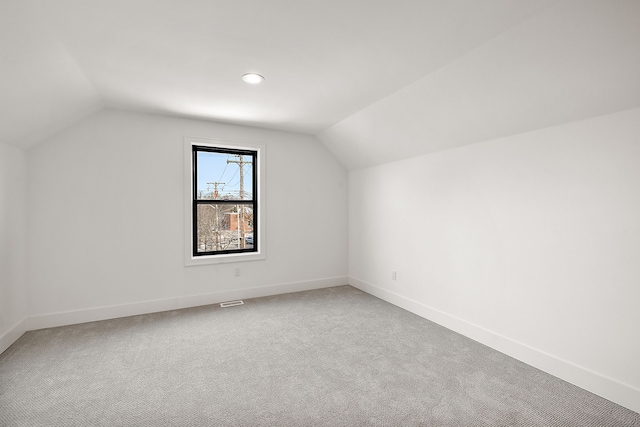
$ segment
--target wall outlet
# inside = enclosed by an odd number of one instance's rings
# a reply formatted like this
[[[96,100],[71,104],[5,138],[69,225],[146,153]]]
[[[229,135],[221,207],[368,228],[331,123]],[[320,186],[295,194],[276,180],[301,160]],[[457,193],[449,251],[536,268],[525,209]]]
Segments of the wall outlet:
[[[234,276],[236,276],[236,277],[241,275],[241,273],[240,268],[235,268],[234,272]]]
[[[397,271],[393,270],[391,273],[391,279],[393,280],[397,280]]]

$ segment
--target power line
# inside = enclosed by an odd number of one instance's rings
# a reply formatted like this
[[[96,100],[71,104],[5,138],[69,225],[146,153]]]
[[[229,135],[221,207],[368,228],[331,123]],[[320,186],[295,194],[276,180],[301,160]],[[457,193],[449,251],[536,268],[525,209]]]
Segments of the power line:
[[[227,164],[226,162],[225,167],[221,175],[219,180],[221,180],[224,176],[225,173],[228,166],[228,162]]]

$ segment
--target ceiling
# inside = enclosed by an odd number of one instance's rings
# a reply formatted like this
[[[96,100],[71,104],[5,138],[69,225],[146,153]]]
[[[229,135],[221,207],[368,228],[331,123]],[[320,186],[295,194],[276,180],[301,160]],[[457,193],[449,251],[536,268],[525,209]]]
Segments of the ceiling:
[[[242,124],[317,135],[350,169],[619,110],[640,106],[640,2],[633,0],[482,0],[401,0],[372,2],[368,0],[43,0],[1,0],[0,5],[0,142],[27,149],[66,127],[103,108],[115,108]],[[246,85],[240,78],[246,72],[259,72],[267,79],[259,86]]]

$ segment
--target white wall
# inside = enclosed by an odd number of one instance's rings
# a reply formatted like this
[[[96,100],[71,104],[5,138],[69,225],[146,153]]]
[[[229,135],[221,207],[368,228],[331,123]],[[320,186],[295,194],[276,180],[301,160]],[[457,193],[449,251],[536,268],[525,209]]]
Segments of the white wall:
[[[30,279],[30,328],[34,328],[222,301],[347,283],[347,172],[320,142],[311,136],[167,117],[107,110],[90,117],[29,151],[30,262],[33,267]],[[183,136],[207,137],[266,143],[267,260],[262,261],[190,267],[184,266]],[[241,268],[241,277],[233,277],[236,266]]]
[[[26,325],[24,321],[27,315],[27,263],[26,248],[27,178],[26,155],[23,151],[0,143],[0,354],[10,345],[25,331]]]
[[[349,267],[350,283],[634,410],[640,412],[640,184],[640,108],[624,112],[445,151],[351,172],[349,178]],[[397,270],[397,281],[391,280],[391,270]]]

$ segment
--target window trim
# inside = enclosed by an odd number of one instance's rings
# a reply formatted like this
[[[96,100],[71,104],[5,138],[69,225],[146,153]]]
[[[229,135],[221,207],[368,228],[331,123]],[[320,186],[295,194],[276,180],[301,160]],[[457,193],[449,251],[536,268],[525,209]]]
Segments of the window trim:
[[[266,148],[264,144],[244,141],[234,141],[225,139],[194,137],[184,137],[184,144],[184,250],[185,266],[190,266],[262,260],[266,258],[266,237],[265,226],[266,222],[265,183],[265,160]],[[236,252],[193,256],[194,241],[193,222],[195,216],[193,210],[195,205],[194,200],[195,191],[193,182],[194,178],[193,146],[199,146],[235,150],[248,150],[256,152],[255,178],[257,193],[257,214],[254,220],[257,231],[256,237],[257,247],[255,251],[247,252]]]

